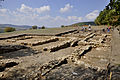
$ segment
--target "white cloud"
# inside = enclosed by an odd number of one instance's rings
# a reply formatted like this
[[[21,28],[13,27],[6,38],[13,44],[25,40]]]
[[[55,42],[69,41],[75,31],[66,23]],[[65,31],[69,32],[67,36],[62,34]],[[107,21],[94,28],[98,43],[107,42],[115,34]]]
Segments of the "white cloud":
[[[50,11],[50,6],[42,6],[44,7],[36,8],[35,7],[35,11],[37,11],[39,13]]]
[[[63,13],[70,11],[71,8],[72,10],[73,6],[69,4],[66,4],[64,8],[60,8],[60,12]]]
[[[23,3],[19,9],[16,9],[20,12],[25,13],[33,13],[31,12],[43,13],[49,11],[50,11],[50,6],[43,6],[39,8],[32,8],[28,6],[27,6],[24,4]]]
[[[57,16],[52,18],[54,19],[52,20],[54,25],[60,26],[63,25],[68,25],[82,21],[82,17],[72,16],[65,17]]]
[[[6,9],[0,9],[0,13],[5,13],[9,10]]]
[[[94,10],[94,11],[90,13],[85,16],[88,20],[93,20],[99,15],[99,11],[98,10]]]
[[[73,21],[78,22],[82,21],[82,17],[72,16],[68,16],[68,20],[69,20]]]
[[[33,12],[33,9],[31,7],[27,6],[24,4],[22,4],[20,9],[16,9],[19,11],[24,13],[28,13]]]
[[[78,22],[82,21],[82,17],[73,16],[69,16],[63,17],[59,16],[51,17],[53,16],[46,14],[41,14],[43,15],[39,14],[47,11],[50,11],[50,6],[43,6],[39,8],[34,8],[27,6],[23,4],[22,4],[20,8],[16,10],[12,11],[7,9],[0,9],[0,23],[6,24],[7,23],[13,24],[24,25],[34,25],[43,26],[43,25],[47,27],[60,27],[62,25],[68,25]]]
[[[0,9],[0,16],[7,17],[5,16],[11,12],[7,9]]]

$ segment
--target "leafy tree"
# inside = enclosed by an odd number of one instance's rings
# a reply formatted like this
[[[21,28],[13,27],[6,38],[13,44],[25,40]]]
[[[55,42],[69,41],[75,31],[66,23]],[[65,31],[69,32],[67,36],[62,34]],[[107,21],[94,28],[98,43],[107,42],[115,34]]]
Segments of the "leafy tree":
[[[100,12],[99,16],[95,19],[95,23],[98,25],[111,25],[116,26],[120,25],[120,0],[110,0],[110,2],[103,11]]]
[[[33,28],[31,29],[37,29],[37,26],[35,25],[31,27]]]
[[[42,26],[41,29],[45,29],[45,26]]]
[[[61,25],[61,28],[66,27],[63,25]]]
[[[16,29],[12,27],[7,27],[3,30],[6,32],[11,32],[16,31]]]

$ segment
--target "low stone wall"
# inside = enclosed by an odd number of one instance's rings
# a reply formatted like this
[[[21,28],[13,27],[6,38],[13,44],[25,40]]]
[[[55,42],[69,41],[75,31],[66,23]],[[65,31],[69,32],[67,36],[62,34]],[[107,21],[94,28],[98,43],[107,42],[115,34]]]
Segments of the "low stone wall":
[[[13,38],[15,39],[11,39],[5,40],[8,42],[15,42],[19,40],[24,40],[34,38],[31,36],[21,36],[23,37]]]
[[[78,46],[78,42],[82,39],[77,38],[79,39],[72,40],[74,41],[71,43],[71,47],[73,47]]]
[[[104,41],[107,36],[106,34],[102,34],[102,36],[99,40],[99,43],[104,43]]]
[[[92,40],[89,42],[86,41],[86,38],[78,42],[79,47],[80,45],[83,46],[90,45],[95,48],[96,47],[111,47],[109,45],[105,44],[103,44],[105,40],[105,38],[108,36],[106,34],[102,34],[101,38],[97,41],[98,40]],[[90,40],[91,35],[89,38]]]
[[[31,36],[24,36],[22,37],[16,38],[16,40],[22,40],[34,38]]]
[[[43,65],[40,70],[41,70],[42,74],[41,75],[43,76],[50,72],[51,70],[55,69],[55,68],[60,66],[64,64],[67,64],[68,63],[66,58],[63,59],[53,60]]]
[[[49,73],[51,70],[55,69],[55,68],[60,66],[64,64],[67,64],[67,63],[72,61],[72,62],[77,62],[79,58],[82,57],[85,54],[91,50],[92,46],[84,46],[84,47],[82,47],[81,49],[76,49],[74,53],[72,53],[72,55],[70,55],[60,58],[56,60],[53,60],[49,62],[42,65],[40,69],[41,73],[40,73],[42,76],[45,76],[46,74]],[[77,50],[79,50],[78,52]],[[77,51],[77,52],[76,52]]]
[[[45,40],[32,43],[23,42],[20,44],[33,46],[40,45],[41,45],[52,42],[55,42],[59,40],[59,38],[53,38]]]
[[[80,38],[75,39],[71,44],[71,47],[74,47],[82,44],[83,46],[83,43],[85,47],[85,45],[89,44],[87,42],[87,40],[91,38],[96,34],[89,33],[85,35],[88,36],[82,39]],[[87,43],[88,44],[86,44],[86,43]]]
[[[83,39],[83,41],[86,41],[95,36],[95,33],[92,34]]]
[[[75,50],[72,54],[73,55],[80,57],[82,56],[92,49],[92,46],[90,45],[86,45],[88,46],[84,46]]]
[[[43,49],[44,51],[48,51],[47,50],[51,52],[54,52],[59,50],[62,49],[69,47],[70,47],[71,43],[73,40],[68,40],[70,41],[65,41],[60,44],[54,46],[50,46]]]
[[[0,38],[0,40],[2,40],[14,38],[25,36],[27,35],[25,34],[19,34],[21,35],[17,35],[6,37]]]
[[[92,35],[90,34],[94,34],[91,32],[89,33],[88,33],[85,35],[86,37]]]
[[[101,39],[98,41],[94,41],[90,42],[84,41],[79,41],[78,44],[79,46],[83,46],[90,45],[95,48],[96,47],[111,47],[109,45],[105,44],[103,44],[103,41],[105,41]]]
[[[1,37],[0,40],[4,40],[8,39],[17,38],[25,36],[54,36],[56,35],[44,34],[18,34],[20,35],[16,35],[5,37]]]
[[[71,30],[60,33],[55,35],[56,36],[61,36],[65,34],[71,33],[77,31],[76,29],[72,30]]]

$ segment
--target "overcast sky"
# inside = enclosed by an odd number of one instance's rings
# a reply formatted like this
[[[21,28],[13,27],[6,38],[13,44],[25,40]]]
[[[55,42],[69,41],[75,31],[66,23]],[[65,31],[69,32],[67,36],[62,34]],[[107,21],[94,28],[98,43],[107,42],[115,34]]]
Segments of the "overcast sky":
[[[47,27],[60,27],[62,25],[68,25],[79,22],[88,21],[94,21],[94,19],[98,16],[99,12],[105,8],[105,7],[109,2],[109,0],[4,0],[6,1],[2,2],[2,7],[0,9],[0,24],[9,24],[26,25],[34,25],[43,26],[43,25]]]

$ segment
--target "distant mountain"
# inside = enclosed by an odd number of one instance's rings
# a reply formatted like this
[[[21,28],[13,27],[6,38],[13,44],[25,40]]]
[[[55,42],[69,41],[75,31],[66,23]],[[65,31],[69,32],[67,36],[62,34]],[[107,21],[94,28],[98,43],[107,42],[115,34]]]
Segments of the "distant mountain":
[[[91,21],[92,22],[81,22],[70,25],[71,26],[80,26],[87,25],[91,25],[95,26],[96,25],[95,22]]]
[[[23,25],[18,25],[6,24],[0,24],[0,28],[11,27],[12,27],[20,29],[28,29],[32,27],[33,26]]]
[[[23,25],[19,25],[7,24],[0,24],[0,33],[3,33],[6,26],[7,27],[13,27],[17,30],[23,30],[31,28],[33,26]]]

